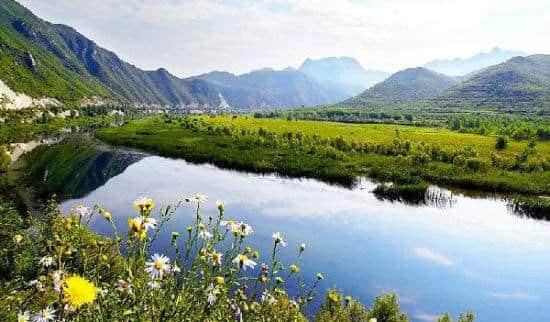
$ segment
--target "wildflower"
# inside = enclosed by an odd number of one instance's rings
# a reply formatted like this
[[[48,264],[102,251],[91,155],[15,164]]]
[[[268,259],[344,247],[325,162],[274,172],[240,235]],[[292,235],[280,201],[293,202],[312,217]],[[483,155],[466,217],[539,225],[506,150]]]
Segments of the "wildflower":
[[[63,273],[61,270],[57,270],[52,273],[52,278],[54,286],[54,290],[58,293],[60,293],[62,289],[62,277]]]
[[[254,231],[251,226],[241,221],[238,225],[239,232],[240,232],[242,236],[247,236],[254,232]]]
[[[205,240],[208,240],[212,238],[212,234],[206,230],[200,230],[198,234],[199,237]]]
[[[132,294],[132,285],[128,282],[124,280],[120,279],[119,279],[116,284],[116,290],[120,292],[128,295]]]
[[[51,256],[43,256],[39,261],[40,264],[45,267],[50,267],[54,262],[54,258]]]
[[[187,227],[186,228],[187,231],[190,235],[191,231],[192,233],[193,227],[189,226]]]
[[[160,289],[161,285],[156,281],[149,281],[147,284],[148,287],[152,289]]]
[[[194,201],[198,203],[203,203],[207,202],[207,196],[203,195],[199,193],[196,193],[194,197]]]
[[[28,286],[36,286],[38,288],[42,288],[42,283],[40,281],[36,280],[32,280],[28,282]]]
[[[218,252],[216,252],[214,251],[211,255],[210,257],[212,262],[213,266],[221,266],[222,262],[222,258],[223,254]]]
[[[128,233],[136,238],[141,240],[145,238],[146,236],[146,229],[143,224],[143,219],[140,217],[136,217],[134,218],[128,219],[129,232]]]
[[[344,298],[345,302],[349,305],[350,302],[351,304],[352,298],[351,296],[350,296],[345,296]]]
[[[207,289],[208,294],[207,296],[207,300],[210,305],[212,305],[217,301],[217,297],[220,293],[220,291],[218,287],[216,286],[215,288],[213,284],[210,284],[208,288]]]
[[[33,322],[47,322],[55,320],[55,310],[51,308],[49,306],[37,312],[33,317]]]
[[[225,226],[227,230],[236,231],[238,231],[239,226],[232,220],[229,220],[225,221],[221,221],[220,224],[221,226]]]
[[[267,272],[269,269],[269,265],[267,263],[263,262],[261,265],[261,267],[262,271]]]
[[[98,290],[91,282],[86,279],[79,276],[72,276],[65,280],[66,287],[65,287],[64,291],[69,302],[73,307],[78,308],[82,305],[92,303],[96,298]]]
[[[102,214],[104,219],[110,222],[111,220],[112,222],[112,216],[110,212],[103,210],[102,209]]]
[[[157,224],[157,220],[153,218],[149,217],[145,217],[144,219],[143,217],[143,226],[145,229],[147,231],[151,229],[155,229],[155,228]]]
[[[18,234],[17,234],[13,236],[13,241],[15,244],[19,244],[22,241],[23,237],[22,235]]]
[[[19,312],[17,315],[17,322],[29,322],[30,320],[30,315],[29,311],[25,311],[23,312]]]
[[[298,273],[300,270],[300,268],[296,265],[293,264],[289,266],[290,271],[293,273]]]
[[[176,274],[181,272],[181,271],[180,267],[176,264],[174,264],[171,271]]]
[[[372,318],[368,320],[370,321],[368,322],[377,322],[377,318]]]
[[[284,283],[284,281],[281,277],[277,276],[275,279],[276,283],[279,284],[280,284]]]
[[[224,211],[224,203],[221,201],[216,201],[216,206],[219,211]]]
[[[99,293],[101,297],[105,297],[108,293],[108,290],[106,289],[99,289]]]
[[[291,307],[292,306],[295,308],[299,308],[299,304],[294,300],[290,300]]]
[[[247,259],[249,258],[245,255],[240,254],[236,256],[232,262],[238,266],[238,267],[243,269],[245,272],[248,267],[252,268],[253,270],[257,263],[249,259]]]
[[[216,280],[216,284],[219,285],[223,285],[225,284],[225,280],[224,277],[220,276],[218,276],[214,279]]]
[[[302,243],[300,246],[299,250],[301,254],[305,249],[306,247],[305,243]]]
[[[277,302],[276,301],[276,300],[266,288],[262,294],[261,298],[261,302],[266,302],[271,305]]]
[[[261,254],[257,251],[254,251],[252,254],[254,259],[259,259],[260,255]]]
[[[321,281],[322,279],[323,281],[324,277],[321,273],[317,273],[316,277],[317,275],[317,280]]]
[[[86,217],[90,215],[90,213],[89,208],[82,205],[78,205],[74,210],[75,215],[81,219]]]
[[[134,201],[134,208],[141,213],[141,214],[150,212],[154,207],[154,203],[153,203],[152,199],[151,199],[147,197],[141,197]]]
[[[153,278],[161,278],[170,271],[170,259],[163,255],[155,254],[151,257],[151,261],[146,263],[146,267],[145,269],[148,274]]]
[[[282,236],[279,232],[275,232],[274,234],[273,232],[272,238],[274,239],[275,243],[275,244],[279,244],[283,247],[286,247],[287,245],[287,244],[284,240]]]

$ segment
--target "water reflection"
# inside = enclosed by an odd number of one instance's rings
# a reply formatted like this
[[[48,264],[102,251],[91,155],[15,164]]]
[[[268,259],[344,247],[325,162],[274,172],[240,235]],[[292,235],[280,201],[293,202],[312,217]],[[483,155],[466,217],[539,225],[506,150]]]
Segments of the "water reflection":
[[[368,303],[378,294],[389,291],[399,292],[402,305],[415,321],[425,321],[447,310],[455,314],[470,308],[477,313],[479,321],[550,321],[550,311],[541,299],[550,296],[549,283],[550,225],[546,222],[509,215],[506,201],[490,198],[476,199],[439,190],[433,200],[451,200],[447,203],[438,201],[412,206],[379,200],[370,192],[377,186],[365,180],[353,189],[329,185],[315,180],[281,178],[274,175],[259,175],[223,170],[207,165],[193,165],[184,161],[155,157],[147,157],[129,166],[122,172],[83,198],[69,200],[61,205],[64,211],[80,203],[91,204],[98,202],[110,211],[121,229],[126,229],[126,218],[133,214],[132,201],[140,195],[147,194],[159,204],[167,204],[183,196],[201,192],[208,195],[211,202],[204,209],[205,215],[216,213],[214,200],[224,200],[229,217],[249,223],[256,229],[250,242],[258,247],[262,254],[268,254],[271,246],[271,232],[282,231],[290,246],[281,253],[287,264],[294,260],[297,247],[302,241],[308,245],[304,260],[303,275],[313,277],[318,270],[325,274],[324,287],[335,287]],[[169,231],[183,231],[193,219],[191,207],[179,210],[159,241],[158,250],[169,243]],[[93,221],[93,229],[108,234],[110,230],[105,221]]]

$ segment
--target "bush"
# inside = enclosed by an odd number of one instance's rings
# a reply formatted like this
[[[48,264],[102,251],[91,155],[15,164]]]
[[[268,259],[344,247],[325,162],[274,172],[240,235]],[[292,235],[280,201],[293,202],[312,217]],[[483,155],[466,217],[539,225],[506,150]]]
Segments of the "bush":
[[[503,136],[498,136],[497,139],[495,147],[497,150],[501,150],[506,149],[506,148],[508,145],[508,141],[507,137]]]

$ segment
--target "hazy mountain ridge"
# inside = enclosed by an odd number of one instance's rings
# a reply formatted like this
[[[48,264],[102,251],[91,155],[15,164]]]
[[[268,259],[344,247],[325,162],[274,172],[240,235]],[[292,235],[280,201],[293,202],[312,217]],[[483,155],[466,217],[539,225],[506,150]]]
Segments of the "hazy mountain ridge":
[[[326,82],[336,84],[332,86],[346,88],[351,96],[356,95],[368,88],[386,79],[389,75],[388,73],[376,70],[365,70],[356,59],[349,57],[328,57],[315,60],[307,58],[298,69],[300,71],[312,78],[322,83]]]
[[[525,57],[515,57],[503,63],[489,67],[473,75],[464,82],[459,83],[443,93],[438,97],[430,101],[444,107],[466,107],[517,110],[550,109],[550,55],[532,55]]]
[[[427,63],[422,67],[450,76],[463,76],[480,70],[484,68],[504,62],[516,56],[527,56],[526,52],[505,50],[495,47],[490,52],[484,53],[479,53],[470,57],[462,59],[460,58],[436,60]]]
[[[407,69],[397,72],[384,81],[370,88],[358,96],[345,101],[341,104],[356,107],[388,107],[412,103],[438,96],[442,92],[456,84],[457,80],[442,74],[420,67]]]
[[[349,92],[329,83],[321,83],[314,80],[297,70],[292,68],[281,70],[275,70],[267,68],[240,75],[236,75],[226,72],[213,72],[197,76],[190,79],[200,79],[210,82],[224,96],[230,105],[239,108],[259,109],[272,107],[279,108],[319,105],[337,102],[350,96]]]

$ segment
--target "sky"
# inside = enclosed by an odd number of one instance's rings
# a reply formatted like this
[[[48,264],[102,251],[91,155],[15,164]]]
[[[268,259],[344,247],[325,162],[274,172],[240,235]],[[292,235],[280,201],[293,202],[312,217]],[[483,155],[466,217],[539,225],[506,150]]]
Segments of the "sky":
[[[308,57],[315,58],[334,56],[355,57],[365,68],[394,72],[409,67],[419,66],[431,60],[471,56],[479,52],[486,52],[496,47],[533,53],[550,53],[549,31],[550,27],[550,2],[545,0],[280,0],[26,0],[17,0],[40,17],[51,22],[70,25],[103,47],[112,50],[125,60],[141,68],[150,70],[162,67],[181,77],[204,73],[214,70],[242,73],[265,67],[280,69],[290,66],[297,67]]]

